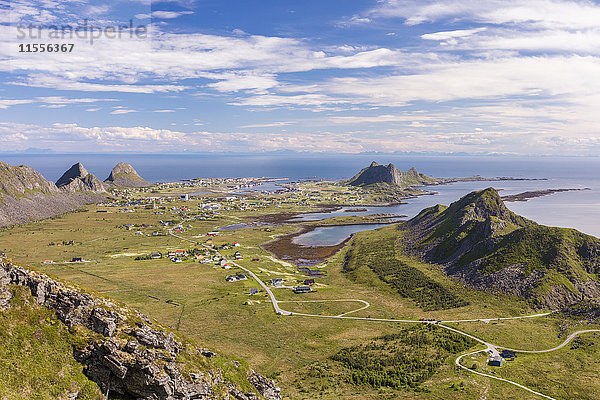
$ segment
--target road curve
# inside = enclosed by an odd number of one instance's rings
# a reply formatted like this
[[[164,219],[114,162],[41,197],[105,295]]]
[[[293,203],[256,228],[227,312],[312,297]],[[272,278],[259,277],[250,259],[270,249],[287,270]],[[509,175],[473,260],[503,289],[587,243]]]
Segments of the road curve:
[[[473,370],[464,366],[459,361],[464,357],[481,352],[485,352],[485,350],[480,350],[473,352],[469,353],[459,356],[455,361],[456,365],[465,370],[471,373],[497,380],[509,383],[520,388],[539,396],[547,399],[556,400],[555,398],[549,396],[539,392],[533,390],[525,386],[510,380],[498,377]]]
[[[320,300],[296,300],[278,301],[278,303],[312,303],[335,302],[359,302],[365,304],[363,307],[340,314],[337,316],[343,316],[352,313],[360,311],[370,307],[370,303],[366,301],[358,299],[324,299]]]
[[[600,329],[591,329],[589,330],[583,330],[575,332],[569,335],[563,343],[553,348],[545,350],[525,350],[513,349],[506,347],[500,346],[496,346],[499,348],[509,350],[514,352],[527,353],[545,353],[554,351],[560,349],[564,347],[569,343],[577,336],[585,333],[600,332]]]
[[[456,365],[472,373],[508,383],[546,399],[557,400],[551,397],[535,391],[521,384],[502,378],[472,370],[459,363],[463,357],[485,351],[488,352],[498,353],[498,348],[525,353],[545,353],[561,349],[580,334],[592,332],[600,332],[600,330],[582,330],[569,335],[563,343],[551,349],[543,350],[518,350],[492,344],[481,339],[459,330],[442,324],[441,321],[428,321],[359,317],[347,316],[347,314],[359,311],[370,306],[368,302],[356,299],[340,300],[328,300],[331,301],[357,301],[365,303],[365,307],[335,316],[331,315],[321,315],[291,312],[280,308],[279,303],[272,291],[254,272],[228,259],[217,250],[200,242],[176,235],[169,229],[169,234],[179,239],[203,246],[237,267],[243,270],[253,277],[267,293],[272,303],[274,310],[277,315],[295,316],[301,316],[319,318],[327,318],[387,322],[410,323],[425,323],[432,324],[470,338],[486,346],[487,350],[480,350],[459,356],[455,361]],[[549,312],[530,315],[513,317],[485,318],[458,320],[444,320],[443,323],[472,322],[487,322],[499,320],[508,320],[515,319],[534,318],[552,314]],[[321,301],[316,299],[314,302]]]
[[[273,293],[270,289],[255,273],[248,269],[230,260],[227,261],[246,272],[256,280],[267,293],[271,300],[275,313],[279,315],[290,315],[292,314],[288,311],[283,310],[278,306],[278,302],[275,297]],[[220,252],[216,250],[211,247],[199,242],[176,235],[169,229],[169,233],[173,236],[182,240],[194,243],[202,246],[212,251],[219,256],[226,259]]]

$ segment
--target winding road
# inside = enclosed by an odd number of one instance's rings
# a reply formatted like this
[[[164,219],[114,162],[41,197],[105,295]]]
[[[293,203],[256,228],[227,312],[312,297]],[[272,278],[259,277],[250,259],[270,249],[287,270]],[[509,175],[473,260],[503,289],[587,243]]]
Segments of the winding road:
[[[270,288],[252,271],[228,259],[217,250],[205,244],[174,234],[171,229],[168,233],[177,238],[205,247],[230,263],[246,272],[255,279],[268,295],[273,306],[274,310],[277,315],[289,316],[299,316],[317,318],[348,319],[353,320],[406,323],[421,323],[432,324],[470,338],[487,347],[481,350],[461,355],[456,358],[455,362],[457,366],[471,373],[511,384],[543,398],[554,400],[556,399],[513,381],[476,371],[462,365],[460,362],[464,357],[482,352],[486,352],[491,355],[500,355],[498,348],[524,353],[546,353],[558,350],[564,347],[580,334],[596,332],[600,332],[600,330],[584,330],[575,332],[569,335],[563,343],[553,348],[544,350],[519,350],[513,349],[503,346],[495,345],[467,333],[443,324],[442,321],[426,321],[347,316],[347,314],[353,313],[370,307],[369,303],[363,300],[357,299],[346,299],[299,301],[278,301]],[[279,305],[280,303],[299,302],[325,302],[328,301],[348,302],[352,301],[362,303],[366,306],[338,315],[323,315],[292,312],[282,309]],[[472,322],[486,322],[504,320],[510,320],[541,317],[551,314],[551,312],[521,316],[511,317],[483,318],[456,320],[444,320],[443,323]]]

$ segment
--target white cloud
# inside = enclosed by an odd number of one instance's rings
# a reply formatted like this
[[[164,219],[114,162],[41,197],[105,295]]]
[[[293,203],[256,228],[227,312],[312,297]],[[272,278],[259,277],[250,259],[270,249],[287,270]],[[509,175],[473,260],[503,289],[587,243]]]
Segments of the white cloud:
[[[277,122],[261,124],[246,125],[239,127],[242,128],[258,128],[275,127],[279,127],[297,124],[297,121],[280,121],[282,122]]]
[[[484,27],[480,28],[465,30],[459,30],[439,32],[427,34],[423,34],[421,37],[422,39],[429,40],[442,41],[457,38],[461,38],[469,36],[487,30],[487,28]]]
[[[48,96],[44,97],[36,97],[29,99],[0,99],[0,109],[5,109],[15,105],[25,104],[40,103],[42,107],[53,108],[61,108],[71,104],[92,103],[106,101],[116,101],[116,99],[81,98],[68,98],[60,96]]]
[[[109,113],[112,114],[117,115],[124,114],[125,114],[137,112],[137,110],[134,110],[122,108],[119,108]]]
[[[422,0],[417,2],[409,0],[384,0],[378,6],[366,14],[370,17],[389,18],[403,18],[408,25],[413,25],[445,19],[453,19],[468,20],[480,23],[499,24],[525,24],[537,27],[550,28],[562,28],[573,29],[596,28],[600,19],[600,6],[590,1],[582,0],[457,0]]]
[[[6,109],[15,105],[25,104],[29,104],[35,102],[35,100],[31,99],[0,99],[0,109]]]
[[[171,19],[179,17],[179,16],[193,14],[193,12],[191,11],[173,12],[175,11],[154,11],[150,14],[153,18],[166,19]]]

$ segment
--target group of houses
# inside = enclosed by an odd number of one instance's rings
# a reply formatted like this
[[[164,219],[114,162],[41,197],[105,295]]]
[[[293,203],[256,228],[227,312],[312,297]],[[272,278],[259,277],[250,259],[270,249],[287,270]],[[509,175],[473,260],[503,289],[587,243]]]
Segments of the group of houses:
[[[304,280],[301,285],[293,287],[293,291],[298,294],[303,293],[311,292],[313,291],[312,286],[316,284],[315,279],[310,278]],[[271,284],[275,287],[282,287],[284,283],[284,279],[282,278],[275,278],[271,279]]]

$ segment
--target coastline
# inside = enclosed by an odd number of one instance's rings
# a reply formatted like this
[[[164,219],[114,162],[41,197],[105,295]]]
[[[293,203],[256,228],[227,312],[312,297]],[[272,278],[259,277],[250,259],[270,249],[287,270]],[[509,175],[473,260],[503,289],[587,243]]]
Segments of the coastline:
[[[282,236],[278,237],[271,241],[260,245],[260,247],[278,259],[291,263],[297,266],[313,266],[324,262],[344,247],[349,240],[351,240],[354,234],[352,234],[338,244],[329,246],[307,246],[294,243],[294,238],[313,231],[318,228],[325,227],[347,226],[358,225],[381,225],[383,222],[366,222],[361,224],[353,223],[324,224],[314,225],[301,225],[298,231]],[[384,224],[393,225],[404,221],[392,221]]]

